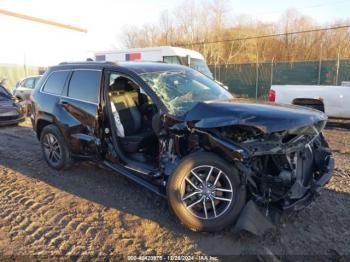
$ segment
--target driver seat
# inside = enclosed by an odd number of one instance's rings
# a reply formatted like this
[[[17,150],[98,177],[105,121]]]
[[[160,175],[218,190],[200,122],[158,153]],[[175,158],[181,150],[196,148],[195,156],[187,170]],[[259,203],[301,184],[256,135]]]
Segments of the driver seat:
[[[148,144],[152,144],[154,139],[156,139],[156,137],[152,131],[153,130],[143,130],[142,125],[142,116],[133,98],[132,93],[132,86],[128,83],[129,79],[122,77],[117,77],[114,81],[110,87],[110,97],[111,101],[114,105],[119,115],[122,124],[124,129],[125,137],[120,139],[121,145],[124,151],[128,153],[134,153],[142,151]]]

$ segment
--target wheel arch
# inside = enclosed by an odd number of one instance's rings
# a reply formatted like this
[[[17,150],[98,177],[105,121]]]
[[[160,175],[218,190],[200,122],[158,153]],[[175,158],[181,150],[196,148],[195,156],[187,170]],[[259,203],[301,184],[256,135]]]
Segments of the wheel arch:
[[[48,115],[43,115],[45,116],[42,116],[38,119],[36,121],[36,126],[35,130],[38,140],[40,140],[41,133],[44,128],[49,125],[54,123],[53,117]]]

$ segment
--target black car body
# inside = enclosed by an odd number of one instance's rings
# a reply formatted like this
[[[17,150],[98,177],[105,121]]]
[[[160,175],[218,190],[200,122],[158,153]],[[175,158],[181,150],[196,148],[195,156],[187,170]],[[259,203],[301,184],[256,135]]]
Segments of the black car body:
[[[0,126],[16,124],[22,121],[24,121],[25,117],[24,115],[25,113],[25,108],[23,104],[17,101],[16,100],[6,88],[0,85]]]
[[[330,150],[322,134],[327,118],[323,113],[299,107],[243,103],[235,102],[227,91],[210,79],[191,69],[182,66],[156,63],[113,63],[83,62],[79,63],[65,63],[49,68],[38,84],[33,94],[33,126],[42,145],[44,156],[51,167],[58,169],[67,167],[72,160],[93,160],[103,164],[160,195],[167,196],[172,209],[184,224],[194,230],[215,231],[233,223],[241,214],[248,201],[267,211],[273,208],[282,211],[300,209],[308,204],[331,177],[334,165]]]

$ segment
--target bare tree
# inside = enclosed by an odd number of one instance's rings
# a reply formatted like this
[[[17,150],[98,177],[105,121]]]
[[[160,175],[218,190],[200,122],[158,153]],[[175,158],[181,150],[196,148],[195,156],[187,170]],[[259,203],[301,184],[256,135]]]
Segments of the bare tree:
[[[315,21],[293,9],[287,10],[276,23],[264,23],[245,16],[231,17],[229,0],[189,0],[183,2],[172,11],[163,11],[157,23],[153,24],[146,24],[141,27],[128,27],[124,30],[125,46],[130,47],[145,47],[165,45],[182,46],[201,52],[210,64],[248,63],[255,62],[257,52],[261,62],[282,61],[319,60],[322,46],[322,59],[334,59],[340,54],[340,58],[350,58],[350,30],[342,29],[290,35],[290,32],[313,29],[320,27]],[[282,36],[261,38],[246,40],[211,43],[217,41],[231,39],[240,39],[248,37],[275,34],[286,33]],[[340,25],[349,24],[350,20],[337,21],[332,25]],[[204,44],[190,44],[199,42]]]

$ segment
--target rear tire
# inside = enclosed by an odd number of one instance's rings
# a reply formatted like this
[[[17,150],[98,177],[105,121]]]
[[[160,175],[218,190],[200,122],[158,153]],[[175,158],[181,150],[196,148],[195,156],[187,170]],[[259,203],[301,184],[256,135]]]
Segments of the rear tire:
[[[241,184],[239,173],[237,169],[213,153],[199,152],[190,155],[183,159],[170,178],[167,188],[167,192],[169,204],[176,215],[186,226],[195,231],[204,231],[211,232],[221,230],[230,225],[237,219],[246,201],[246,186]]]
[[[50,167],[57,170],[66,169],[70,167],[72,162],[70,156],[70,152],[60,131],[55,125],[52,124],[45,127],[44,128],[41,133],[40,140],[42,151],[44,158]]]

